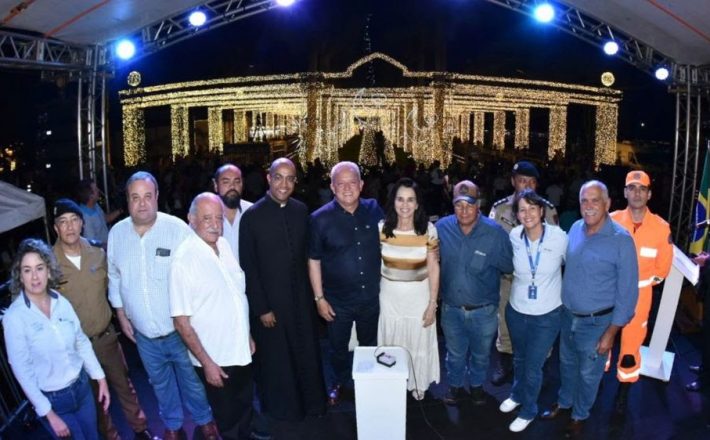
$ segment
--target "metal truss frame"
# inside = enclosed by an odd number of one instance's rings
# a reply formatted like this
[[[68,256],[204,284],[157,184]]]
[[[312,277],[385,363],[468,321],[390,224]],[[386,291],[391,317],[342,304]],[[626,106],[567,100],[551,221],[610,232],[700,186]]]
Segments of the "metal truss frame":
[[[598,47],[610,39],[617,42],[619,46],[619,52],[615,56],[653,76],[658,66],[665,66],[669,69],[671,83],[678,85],[689,84],[706,88],[710,88],[710,66],[688,66],[679,64],[669,57],[661,53],[652,47],[612,26],[588,15],[579,9],[556,1],[558,17],[550,24],[573,36]],[[540,2],[536,0],[484,0],[489,2],[532,17],[535,8]]]
[[[0,66],[16,68],[25,68],[47,70],[73,70],[71,71],[90,69],[94,63],[105,64],[105,52],[101,46],[85,46],[65,43],[58,40],[48,39],[40,36],[30,35],[0,29]]]

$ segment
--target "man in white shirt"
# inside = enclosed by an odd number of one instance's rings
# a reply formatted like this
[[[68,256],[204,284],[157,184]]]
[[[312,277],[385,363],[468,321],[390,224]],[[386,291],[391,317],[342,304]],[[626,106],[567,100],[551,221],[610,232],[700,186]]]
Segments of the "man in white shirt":
[[[237,259],[239,255],[239,231],[240,223],[243,213],[253,204],[241,198],[243,191],[243,183],[241,170],[236,166],[232,164],[226,164],[217,169],[213,178],[214,190],[219,196],[223,202],[224,208],[223,231],[222,235],[230,245],[233,254]]]
[[[223,205],[219,197],[211,193],[202,193],[193,200],[188,215],[190,227],[195,231],[178,246],[170,272],[170,307],[175,326],[190,351],[190,358],[206,389],[222,438],[227,439],[249,438],[252,415],[253,377],[251,365],[254,346],[250,336],[248,303],[246,298],[244,273],[237,262],[226,239],[222,237]]]
[[[158,187],[156,180],[150,173],[139,171],[129,178],[126,185],[126,191],[130,216],[116,224],[109,233],[108,248],[109,300],[114,308],[122,330],[126,337],[135,342],[158,401],[161,417],[166,427],[164,439],[174,439],[185,438],[181,398],[206,439],[218,439],[217,428],[203,386],[192,367],[186,347],[173,325],[169,308],[168,271],[177,246],[192,232],[181,219],[157,211]]]

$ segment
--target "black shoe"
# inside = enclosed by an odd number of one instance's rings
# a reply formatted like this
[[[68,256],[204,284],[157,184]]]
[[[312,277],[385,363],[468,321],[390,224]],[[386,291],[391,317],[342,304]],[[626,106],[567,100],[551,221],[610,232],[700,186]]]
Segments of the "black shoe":
[[[467,393],[463,387],[449,387],[449,388],[446,394],[442,399],[445,404],[450,405],[457,405],[458,401],[466,397]]]
[[[271,440],[274,438],[271,434],[258,431],[255,430],[250,433],[249,438],[251,440]]]
[[[482,386],[476,387],[471,387],[470,392],[471,396],[471,400],[474,405],[479,406],[485,405],[487,401],[487,395],[484,390]]]
[[[707,384],[703,379],[699,378],[698,379],[686,385],[686,390],[689,391],[694,392],[698,392],[704,389],[707,385]]]
[[[153,435],[149,429],[142,430],[144,431],[134,433],[134,439],[137,440],[163,440],[159,437]]]
[[[571,420],[567,426],[565,430],[565,438],[581,438],[582,432],[584,425],[584,420]]]
[[[498,360],[491,380],[492,384],[496,386],[500,386],[512,379],[512,355],[505,353],[498,353]]]
[[[570,414],[570,408],[564,408],[560,407],[558,403],[555,403],[550,409],[543,412],[540,417],[545,420],[551,420],[557,417],[562,414]]]
[[[703,365],[701,364],[699,365],[689,365],[689,370],[694,373],[697,374],[702,374],[703,372]]]

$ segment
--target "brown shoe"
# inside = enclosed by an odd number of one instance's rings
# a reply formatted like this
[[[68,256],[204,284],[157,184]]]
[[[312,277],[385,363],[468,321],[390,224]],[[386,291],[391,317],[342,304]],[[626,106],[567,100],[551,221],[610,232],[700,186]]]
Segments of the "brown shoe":
[[[569,413],[570,408],[564,408],[560,407],[558,403],[555,403],[550,409],[543,412],[540,417],[545,420],[550,420],[555,418],[559,415]]]
[[[178,430],[171,430],[167,429],[164,431],[163,440],[186,440],[187,438],[186,434],[183,428],[182,427]]]
[[[565,430],[565,438],[571,438],[575,439],[577,438],[581,438],[582,432],[584,425],[585,420],[574,420],[574,419],[570,421]]]
[[[215,422],[212,421],[208,423],[200,426],[201,434],[205,440],[220,440],[221,438],[217,427]]]

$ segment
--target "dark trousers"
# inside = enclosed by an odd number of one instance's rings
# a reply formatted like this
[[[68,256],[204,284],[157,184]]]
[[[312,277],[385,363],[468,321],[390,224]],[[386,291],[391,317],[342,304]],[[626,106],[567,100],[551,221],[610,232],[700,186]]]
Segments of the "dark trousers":
[[[222,367],[222,370],[230,377],[223,379],[224,385],[221,389],[207,383],[203,368],[195,367],[197,374],[204,385],[208,401],[212,409],[213,415],[221,435],[224,440],[248,439],[250,434],[253,415],[253,396],[254,388],[252,364],[244,366],[238,366]]]
[[[379,300],[376,296],[372,301],[363,303],[343,303],[332,300],[328,300],[336,315],[333,321],[328,323],[328,334],[331,351],[331,362],[335,376],[335,383],[346,385],[351,382],[351,360],[348,348],[353,322],[355,322],[358,342],[360,346],[377,346],[377,333],[379,313]]]

